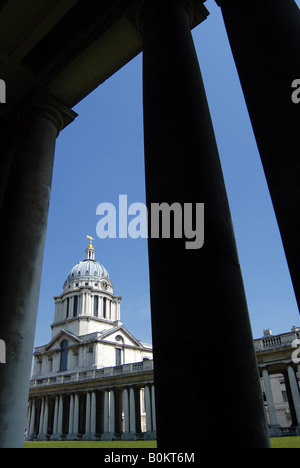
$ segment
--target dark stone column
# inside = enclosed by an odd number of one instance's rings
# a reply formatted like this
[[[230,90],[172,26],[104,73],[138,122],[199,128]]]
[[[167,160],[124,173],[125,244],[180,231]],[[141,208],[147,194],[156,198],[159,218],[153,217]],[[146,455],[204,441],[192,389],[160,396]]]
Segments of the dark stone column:
[[[191,20],[184,6],[191,2],[167,0],[149,2],[143,19],[144,50],[144,108],[146,191],[149,214],[153,203],[179,203],[183,207],[185,203],[205,203],[205,239],[203,248],[186,249],[186,238],[149,238],[149,258],[157,417],[158,447],[168,449],[191,449],[215,447],[213,435],[219,435],[217,447],[269,447],[269,443],[256,360],[243,283],[220,161],[200,70],[190,30]]]
[[[300,166],[300,104],[292,101],[292,95],[296,90],[291,85],[296,79],[300,80],[300,11],[294,0],[263,0],[257,8],[245,1],[233,0],[219,0],[225,24],[251,120],[279,227],[291,276],[298,304],[300,307],[300,222],[300,186],[299,182]]]
[[[4,196],[7,181],[13,156],[14,149],[16,141],[17,131],[16,127],[10,122],[0,119],[0,159],[1,163],[0,180],[0,207]]]
[[[1,338],[5,341],[7,349],[7,363],[0,366],[0,447],[22,447],[28,395],[36,319],[46,231],[56,137],[61,129],[73,120],[75,113],[58,104],[52,99],[38,93],[29,102],[24,105],[21,111],[19,135],[0,213],[0,255],[1,259],[0,282],[2,288],[0,317],[1,329]]]

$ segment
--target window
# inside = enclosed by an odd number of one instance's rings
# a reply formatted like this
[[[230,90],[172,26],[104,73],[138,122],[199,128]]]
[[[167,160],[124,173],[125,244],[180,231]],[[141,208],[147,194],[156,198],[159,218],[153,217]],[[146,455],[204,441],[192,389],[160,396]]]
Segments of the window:
[[[103,298],[103,317],[106,318],[106,305],[107,299],[105,298]]]
[[[67,298],[67,307],[66,318],[70,317],[69,316],[69,298]]]
[[[94,296],[94,317],[98,317],[98,296]]]
[[[73,317],[77,317],[78,313],[78,296],[74,296],[74,300],[73,313]]]
[[[116,366],[118,366],[122,365],[122,349],[118,348],[116,348]]]
[[[67,370],[68,354],[68,342],[67,340],[63,340],[61,344],[61,351],[60,368],[60,372],[65,371]]]

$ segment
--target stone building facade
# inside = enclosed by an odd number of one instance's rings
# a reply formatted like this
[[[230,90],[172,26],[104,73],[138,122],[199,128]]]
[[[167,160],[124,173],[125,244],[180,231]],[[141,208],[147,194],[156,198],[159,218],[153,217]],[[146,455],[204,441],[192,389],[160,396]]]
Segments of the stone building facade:
[[[299,392],[300,370],[300,359],[298,354],[298,350],[300,346],[300,328],[294,326],[290,332],[284,333],[277,335],[273,335],[271,330],[265,330],[262,338],[254,340],[254,343],[260,376],[263,395],[268,423],[271,436],[292,435],[300,435],[300,396]]]
[[[51,327],[52,331],[51,340],[47,345],[35,348],[26,425],[30,440],[36,438],[40,440],[52,439],[57,440],[65,439],[74,440],[82,438],[86,440],[100,440],[150,438],[155,438],[156,428],[152,346],[137,340],[123,325],[120,315],[121,297],[114,294],[113,286],[108,273],[104,266],[95,260],[95,251],[91,241],[86,251],[86,258],[74,266],[69,273],[61,295],[54,297],[55,303],[54,321]]]

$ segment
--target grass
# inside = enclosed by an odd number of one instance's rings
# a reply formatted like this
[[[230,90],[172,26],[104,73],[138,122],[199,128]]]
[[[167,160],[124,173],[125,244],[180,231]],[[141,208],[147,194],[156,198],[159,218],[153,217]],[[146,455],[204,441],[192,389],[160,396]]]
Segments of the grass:
[[[296,436],[290,437],[286,436],[288,437],[276,438],[271,438],[271,442],[272,448],[300,448],[300,436]]]
[[[100,448],[104,449],[106,448],[113,449],[124,448],[122,449],[143,448],[156,448],[157,446],[156,441],[106,441],[108,442],[100,441],[45,441],[41,442],[24,442],[24,448]]]
[[[88,441],[51,441],[47,442],[24,442],[24,448],[90,448],[115,449],[152,448],[156,448],[157,446],[156,441],[114,441],[102,442],[94,441],[96,442]],[[300,436],[298,437],[292,437],[272,438],[271,441],[272,448],[300,448]]]

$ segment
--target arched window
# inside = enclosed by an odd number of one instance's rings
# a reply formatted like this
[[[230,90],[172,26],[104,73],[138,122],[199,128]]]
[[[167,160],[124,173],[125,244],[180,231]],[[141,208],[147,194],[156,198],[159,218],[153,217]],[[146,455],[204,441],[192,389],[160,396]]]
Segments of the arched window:
[[[61,351],[60,368],[60,372],[65,371],[67,370],[68,358],[68,342],[67,340],[63,340],[61,344]]]

